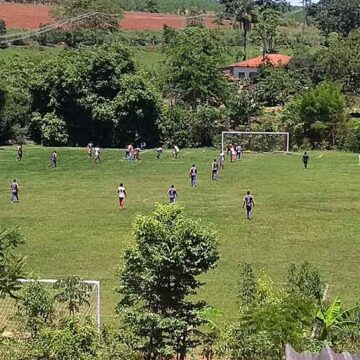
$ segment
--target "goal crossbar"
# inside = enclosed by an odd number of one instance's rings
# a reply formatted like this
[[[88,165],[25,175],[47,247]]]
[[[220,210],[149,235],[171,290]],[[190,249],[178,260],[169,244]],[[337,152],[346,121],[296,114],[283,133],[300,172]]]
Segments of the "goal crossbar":
[[[226,148],[225,147],[224,140],[224,135],[278,135],[285,136],[286,138],[286,153],[290,152],[289,151],[289,133],[287,132],[273,132],[263,131],[265,132],[257,131],[223,131],[222,134],[222,149]]]

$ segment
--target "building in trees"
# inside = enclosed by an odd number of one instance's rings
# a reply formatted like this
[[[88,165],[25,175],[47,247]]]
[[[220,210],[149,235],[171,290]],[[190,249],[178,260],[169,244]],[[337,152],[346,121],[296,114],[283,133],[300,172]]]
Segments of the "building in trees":
[[[265,56],[261,56],[244,61],[234,64],[230,65],[224,69],[225,75],[229,81],[236,81],[240,79],[251,79],[257,76],[259,72],[259,68],[265,65],[269,64],[275,67],[284,66],[288,64],[292,59],[292,57],[284,55],[278,54],[269,54]]]

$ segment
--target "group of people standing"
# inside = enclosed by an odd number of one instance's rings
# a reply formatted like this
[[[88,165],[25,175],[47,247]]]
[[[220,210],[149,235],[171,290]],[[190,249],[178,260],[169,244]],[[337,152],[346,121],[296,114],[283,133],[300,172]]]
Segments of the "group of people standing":
[[[92,142],[90,142],[87,146],[87,151],[89,159],[94,157],[94,163],[99,162],[99,163],[101,162],[101,158],[100,155],[101,151],[99,145],[94,146]]]

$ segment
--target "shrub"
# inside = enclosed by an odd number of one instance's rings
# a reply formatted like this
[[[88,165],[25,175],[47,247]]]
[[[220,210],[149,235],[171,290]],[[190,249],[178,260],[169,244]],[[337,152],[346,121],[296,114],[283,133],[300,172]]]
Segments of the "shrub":
[[[346,138],[345,145],[347,149],[356,153],[360,153],[360,119],[356,118],[358,119],[351,119],[348,123],[347,135]]]
[[[32,118],[32,122],[35,128],[40,132],[41,140],[42,145],[48,146],[63,145],[67,144],[68,140],[68,134],[66,128],[66,124],[63,119],[59,117],[54,113],[46,113],[43,117],[38,113],[34,113]]]
[[[0,35],[4,35],[6,32],[6,24],[4,20],[2,19],[0,19]]]

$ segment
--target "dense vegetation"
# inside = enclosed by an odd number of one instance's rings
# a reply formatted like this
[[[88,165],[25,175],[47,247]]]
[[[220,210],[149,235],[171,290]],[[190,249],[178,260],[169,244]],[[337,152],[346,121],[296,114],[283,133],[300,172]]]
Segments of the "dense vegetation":
[[[77,317],[80,307],[88,305],[89,290],[79,277],[71,276],[55,283],[56,295],[52,296],[40,282],[35,281],[22,289],[16,282],[16,277],[23,274],[23,257],[13,255],[14,250],[24,241],[18,229],[0,230],[0,242],[2,257],[7,260],[2,262],[2,273],[11,275],[6,282],[0,281],[1,297],[12,296],[17,298],[17,317],[21,318],[23,329],[31,336],[16,338],[3,339],[0,345],[1,356],[5,359],[88,359],[141,359],[148,360],[166,359],[176,354],[178,359],[183,360],[196,347],[206,359],[225,358],[233,360],[282,359],[285,345],[289,343],[299,351],[319,351],[326,345],[331,345],[337,351],[355,351],[360,343],[360,309],[358,305],[346,310],[338,297],[326,300],[327,288],[318,270],[307,262],[290,265],[287,272],[287,280],[280,289],[262,269],[258,273],[252,264],[242,263],[238,270],[237,309],[234,322],[222,330],[211,318],[221,316],[222,312],[210,307],[203,301],[193,301],[187,296],[196,294],[202,283],[197,277],[215,267],[219,258],[217,233],[211,228],[206,228],[199,222],[186,217],[179,206],[158,205],[153,213],[147,216],[138,216],[133,223],[133,233],[136,238],[136,246],[125,253],[125,262],[118,272],[120,302],[117,309],[123,320],[123,328],[117,331],[104,326],[101,333],[97,333],[91,320]],[[69,312],[55,321],[55,302],[64,302]]]
[[[31,141],[47,146],[83,146],[91,140],[103,147],[123,147],[127,144],[145,141],[151,148],[161,144],[188,147],[219,146],[219,133],[224,130],[290,131],[292,149],[334,149],[360,151],[360,118],[359,114],[360,58],[359,0],[321,0],[313,7],[304,2],[302,33],[290,35],[280,27],[287,23],[283,13],[288,8],[285,1],[223,0],[219,4],[206,1],[136,1],[88,0],[80,2],[68,0],[64,2],[55,1],[54,17],[62,19],[94,10],[98,15],[68,29],[55,29],[33,37],[29,42],[46,46],[62,43],[62,48],[41,58],[12,56],[0,62],[0,143],[5,144]],[[214,355],[232,360],[281,360],[286,342],[290,343],[298,350],[318,351],[329,344],[339,351],[356,351],[360,344],[360,311],[357,303],[347,309],[338,297],[324,298],[325,282],[317,269],[307,262],[290,265],[283,286],[276,286],[268,274],[249,263],[241,264],[239,271],[238,303],[232,322],[222,329],[214,320],[223,313],[195,297],[202,286],[202,276],[215,267],[219,259],[218,236],[215,230],[185,216],[181,207],[160,206],[150,215],[137,217],[132,228],[136,246],[126,251],[124,261],[117,274],[117,313],[121,318],[121,331],[104,327],[99,335],[91,321],[80,322],[76,316],[81,306],[88,306],[88,290],[79,277],[71,276],[56,283],[56,296],[51,296],[37,281],[22,289],[16,279],[24,276],[24,258],[16,252],[24,242],[20,230],[0,230],[0,298],[18,298],[17,315],[22,318],[24,337],[4,339],[0,344],[1,358],[30,360],[47,359],[143,359],[150,360],[167,359],[175,354],[182,360],[195,348],[210,360]],[[218,22],[231,20],[233,30],[210,30],[203,27],[201,17],[191,17],[185,30],[176,30],[165,26],[162,33],[140,33],[124,34],[115,28],[123,10],[165,11],[196,14],[204,10],[219,10]],[[264,63],[254,81],[228,82],[220,70],[231,60],[247,59],[254,47],[261,48],[262,55],[286,50],[294,56],[289,65],[279,68]],[[136,63],[133,51],[119,42],[129,45],[161,45],[161,61],[157,70],[148,71]],[[306,26],[316,25],[323,36],[316,43],[306,38]],[[68,315],[55,320],[54,307],[57,302],[66,304]],[[0,20],[0,36],[6,33],[6,24]],[[118,13],[115,18],[104,13],[107,9]],[[23,45],[23,39],[11,45]]]

